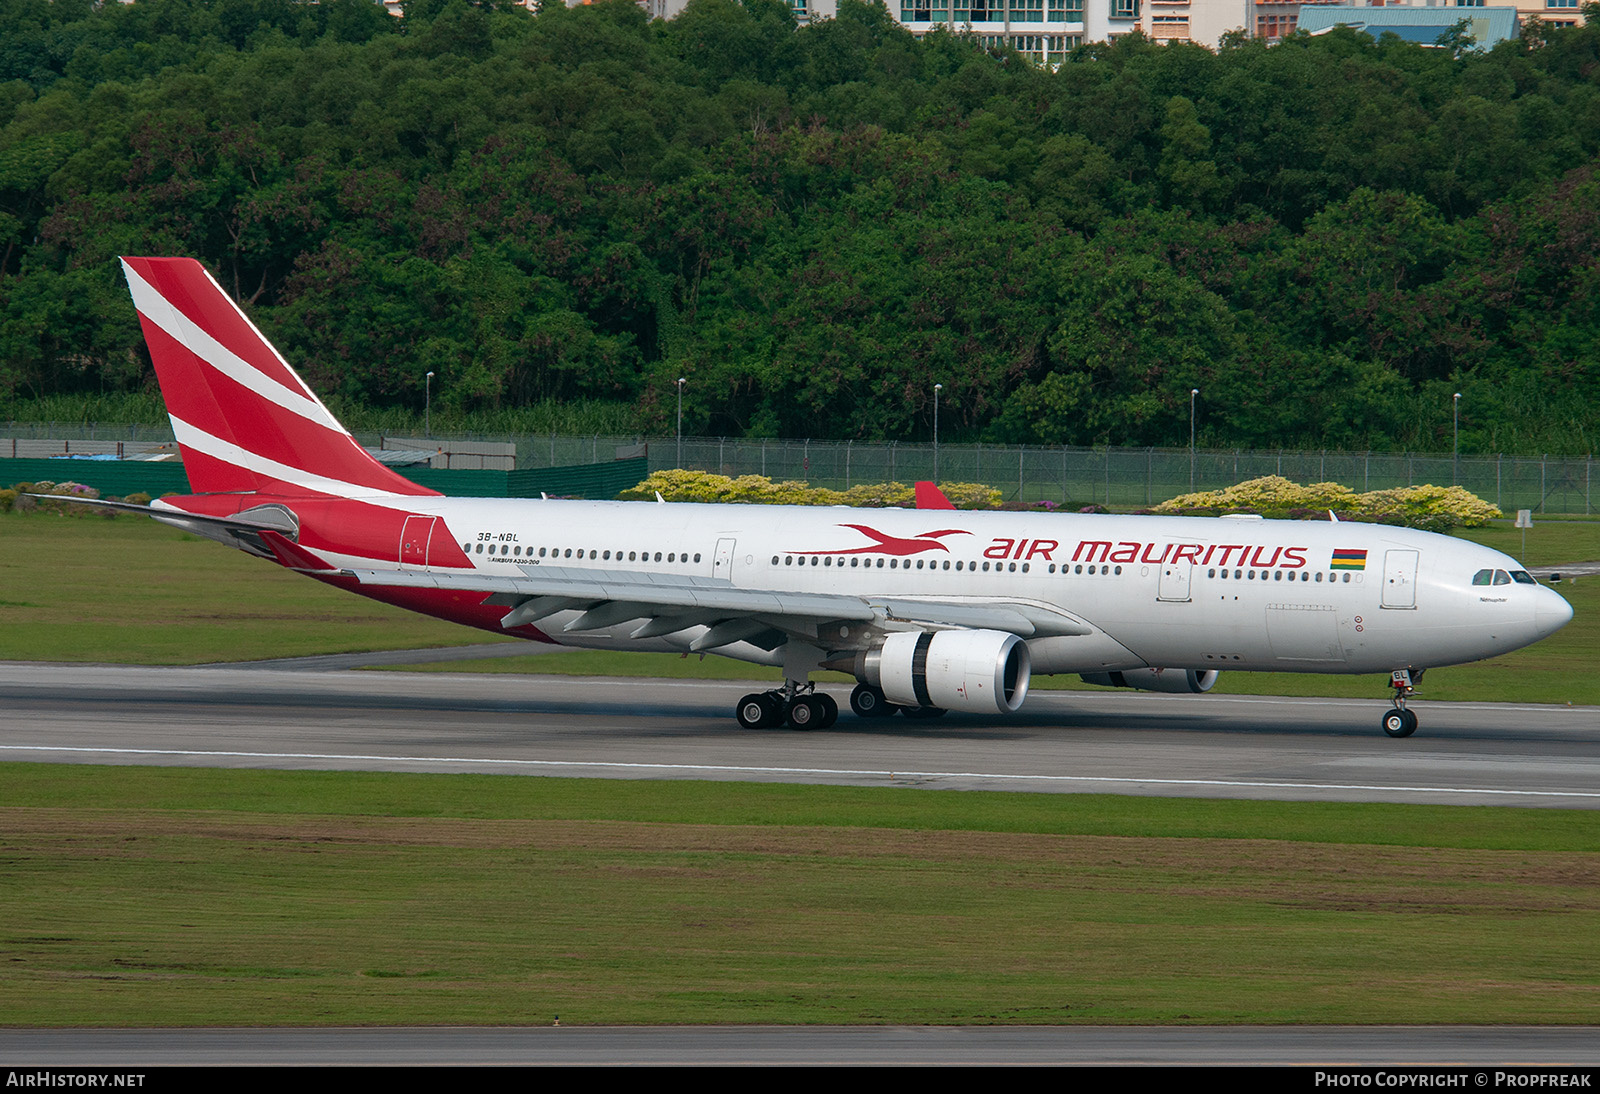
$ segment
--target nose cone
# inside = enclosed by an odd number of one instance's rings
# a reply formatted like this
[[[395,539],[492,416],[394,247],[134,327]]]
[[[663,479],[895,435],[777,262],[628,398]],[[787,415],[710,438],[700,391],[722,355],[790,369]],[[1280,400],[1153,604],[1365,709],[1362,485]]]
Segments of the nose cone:
[[[1539,587],[1539,596],[1535,603],[1535,625],[1540,638],[1546,637],[1563,627],[1571,620],[1573,613],[1572,607],[1560,594],[1546,587]]]

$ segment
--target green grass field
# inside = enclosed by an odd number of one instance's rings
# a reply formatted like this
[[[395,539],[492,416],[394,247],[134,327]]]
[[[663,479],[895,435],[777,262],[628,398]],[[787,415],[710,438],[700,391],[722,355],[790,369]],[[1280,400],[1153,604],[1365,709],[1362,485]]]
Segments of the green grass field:
[[[496,636],[424,617],[337,590],[212,542],[138,516],[104,517],[29,513],[0,517],[0,659],[151,664],[191,664],[345,652],[449,646],[496,640]]]
[[[1257,802],[478,776],[323,773],[0,764],[6,893],[0,904],[0,1025],[547,1024],[671,1023],[1589,1023],[1600,1006],[1600,905],[1594,900],[1600,812]]]

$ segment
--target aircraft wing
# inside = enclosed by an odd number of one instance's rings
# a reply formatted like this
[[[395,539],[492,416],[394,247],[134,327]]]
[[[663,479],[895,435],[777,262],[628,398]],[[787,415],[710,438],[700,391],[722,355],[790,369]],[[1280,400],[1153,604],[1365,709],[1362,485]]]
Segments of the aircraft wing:
[[[1082,621],[1055,610],[1029,604],[968,604],[904,598],[779,591],[735,587],[725,580],[632,572],[548,567],[536,574],[494,575],[406,570],[342,570],[363,585],[438,589],[483,593],[485,603],[508,608],[501,625],[508,629],[535,622],[562,611],[579,610],[582,614],[565,625],[564,632],[594,630],[632,620],[645,620],[634,637],[656,637],[702,625],[712,627],[691,648],[710,649],[730,633],[745,637],[755,628],[774,629],[815,642],[820,624],[837,623],[882,630],[906,629],[906,625],[931,629],[981,629],[1002,631],[1020,636],[1090,634],[1093,629]]]

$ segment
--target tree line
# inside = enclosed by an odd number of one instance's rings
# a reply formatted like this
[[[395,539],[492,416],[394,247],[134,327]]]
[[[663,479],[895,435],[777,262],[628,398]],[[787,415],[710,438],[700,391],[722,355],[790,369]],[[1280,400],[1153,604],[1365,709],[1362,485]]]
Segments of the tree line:
[[[1233,36],[1218,49],[1130,37],[1078,49],[1054,72],[960,32],[912,37],[877,3],[841,0],[838,17],[799,28],[783,0],[694,0],[677,19],[653,22],[630,0],[529,12],[497,1],[411,0],[398,20],[367,0],[154,0],[97,6],[87,0],[0,0],[0,415],[49,396],[150,392],[154,379],[114,256],[178,253],[198,257],[336,406],[420,411],[429,371],[436,415],[575,400],[626,405],[640,430],[671,431],[682,385],[688,433],[927,440],[938,382],[940,438],[1052,444],[1187,444],[1193,388],[1200,445],[1449,449],[1458,391],[1461,451],[1592,452],[1600,408],[1600,5],[1579,28],[1530,27],[1494,49],[1430,48],[1346,30],[1274,44]]]

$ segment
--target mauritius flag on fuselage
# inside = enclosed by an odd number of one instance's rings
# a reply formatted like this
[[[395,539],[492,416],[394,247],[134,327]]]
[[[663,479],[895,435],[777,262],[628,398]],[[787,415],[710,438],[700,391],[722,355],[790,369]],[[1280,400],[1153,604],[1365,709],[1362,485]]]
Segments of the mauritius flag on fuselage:
[[[1332,554],[1331,569],[1336,570],[1351,570],[1362,571],[1366,567],[1367,549],[1335,549]]]

